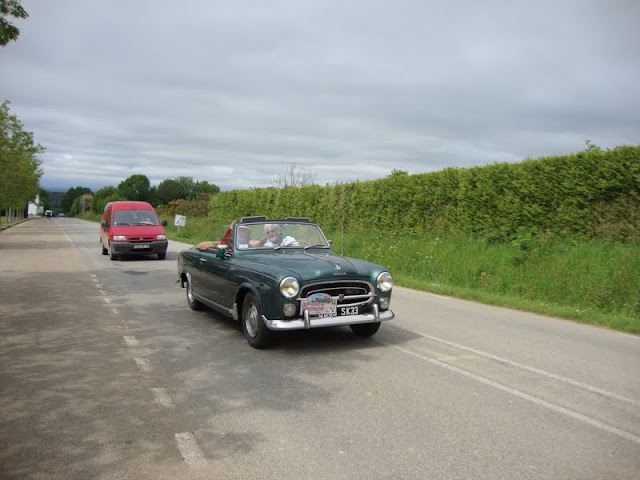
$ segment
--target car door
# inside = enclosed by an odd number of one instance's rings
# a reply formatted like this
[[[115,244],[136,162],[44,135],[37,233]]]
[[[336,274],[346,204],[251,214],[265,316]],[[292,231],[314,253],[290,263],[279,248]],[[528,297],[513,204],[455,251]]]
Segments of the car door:
[[[198,277],[194,282],[194,291],[216,305],[230,309],[226,298],[228,277],[228,260],[224,256],[218,257],[215,252],[206,251],[201,253],[198,262]]]
[[[110,227],[103,226],[101,221],[100,233],[102,246],[109,249],[109,231]],[[107,224],[111,225],[112,221],[111,215],[112,209],[111,205],[108,205],[103,213],[102,221],[107,223]]]

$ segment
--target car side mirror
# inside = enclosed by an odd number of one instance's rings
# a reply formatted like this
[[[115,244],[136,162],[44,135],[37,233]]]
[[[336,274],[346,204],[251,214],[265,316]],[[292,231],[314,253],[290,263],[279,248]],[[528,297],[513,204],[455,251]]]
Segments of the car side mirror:
[[[165,228],[168,224],[167,220],[163,220],[162,222],[162,226],[165,226]]]
[[[104,220],[102,221],[101,222],[101,226],[107,228],[109,227],[109,222]]]

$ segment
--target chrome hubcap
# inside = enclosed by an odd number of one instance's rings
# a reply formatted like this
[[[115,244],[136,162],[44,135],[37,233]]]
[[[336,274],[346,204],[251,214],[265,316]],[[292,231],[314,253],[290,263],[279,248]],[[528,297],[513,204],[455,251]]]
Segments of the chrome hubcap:
[[[258,310],[255,304],[251,303],[245,315],[245,323],[247,332],[251,337],[255,337],[257,335],[259,318],[258,317]]]

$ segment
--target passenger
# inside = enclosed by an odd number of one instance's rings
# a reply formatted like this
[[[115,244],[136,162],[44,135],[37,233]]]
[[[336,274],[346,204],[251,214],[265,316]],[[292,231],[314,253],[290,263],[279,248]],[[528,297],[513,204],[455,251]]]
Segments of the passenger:
[[[221,245],[228,245],[231,238],[232,230],[233,232],[233,226],[237,223],[234,219],[230,225],[222,239],[218,241],[203,241],[196,245],[196,248],[202,251],[211,249],[215,250]]]
[[[281,247],[293,245],[299,245],[297,241],[293,237],[284,235],[281,231],[281,225],[271,224],[265,224],[264,229],[266,236],[259,241],[256,246],[259,247],[272,247],[281,246]]]
[[[238,242],[238,249],[245,249],[250,248],[251,232],[250,228],[242,225],[237,228]]]

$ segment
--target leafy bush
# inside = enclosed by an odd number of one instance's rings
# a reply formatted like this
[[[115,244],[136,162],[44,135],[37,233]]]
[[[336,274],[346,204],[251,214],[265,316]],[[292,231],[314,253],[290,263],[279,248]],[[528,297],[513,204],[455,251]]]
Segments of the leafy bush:
[[[210,194],[198,194],[197,199],[195,200],[191,200],[179,199],[171,201],[166,205],[161,205],[156,208],[159,215],[172,217],[177,214],[189,217],[206,217],[208,213],[209,203],[211,196]]]

